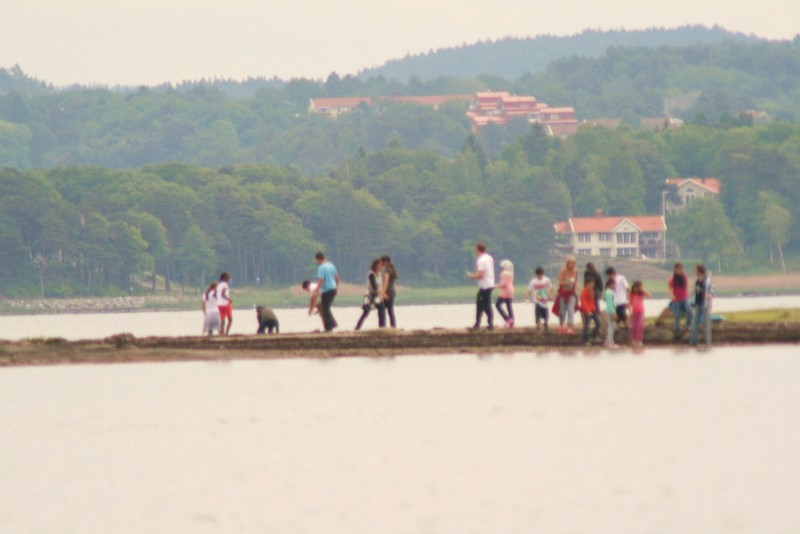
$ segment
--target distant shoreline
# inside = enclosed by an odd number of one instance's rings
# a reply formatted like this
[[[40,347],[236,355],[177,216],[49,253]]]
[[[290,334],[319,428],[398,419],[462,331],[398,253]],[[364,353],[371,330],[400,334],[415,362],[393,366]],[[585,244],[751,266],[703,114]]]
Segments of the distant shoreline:
[[[107,297],[0,299],[0,316],[106,313],[129,313],[163,311],[189,311],[199,309],[200,290],[192,289],[182,293],[179,289],[169,293]],[[785,274],[746,276],[716,275],[714,281],[717,295],[723,297],[736,297],[785,296],[800,295],[800,274],[789,273]],[[264,305],[276,308],[300,308],[306,306],[308,301],[307,294],[297,286],[285,288],[234,288],[235,309],[248,309],[256,305]],[[398,287],[398,305],[465,304],[474,302],[475,288],[469,284],[443,288]],[[360,306],[364,290],[360,285],[343,284],[336,304],[348,306]],[[663,280],[645,280],[645,285],[656,298],[667,298],[666,287],[666,274]],[[527,288],[519,283],[516,287],[516,301],[522,302]]]

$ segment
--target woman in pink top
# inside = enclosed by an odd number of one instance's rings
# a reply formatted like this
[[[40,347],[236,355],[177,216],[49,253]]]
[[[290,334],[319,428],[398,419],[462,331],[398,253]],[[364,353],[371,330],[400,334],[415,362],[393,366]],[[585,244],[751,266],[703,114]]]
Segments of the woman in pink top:
[[[514,316],[512,304],[515,292],[514,283],[514,268],[512,262],[505,258],[500,264],[501,272],[500,282],[496,286],[499,290],[499,294],[496,303],[496,308],[505,321],[505,327],[510,328],[514,327]],[[508,312],[503,310],[502,306],[504,303]]]
[[[631,318],[631,341],[633,345],[643,346],[645,321],[645,313],[644,299],[651,296],[649,292],[643,288],[643,284],[639,279],[632,284],[630,298],[630,305],[632,313]]]

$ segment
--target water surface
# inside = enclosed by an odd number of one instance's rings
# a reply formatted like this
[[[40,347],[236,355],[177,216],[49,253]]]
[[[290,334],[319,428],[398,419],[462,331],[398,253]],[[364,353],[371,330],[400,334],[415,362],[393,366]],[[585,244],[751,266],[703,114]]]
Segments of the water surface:
[[[794,533],[800,531],[800,359],[798,346],[773,346],[760,349],[729,347],[709,351],[649,349],[644,352],[546,352],[483,357],[473,355],[204,363],[57,366],[0,369],[0,531],[17,533],[56,532],[174,533],[179,532],[403,533],[448,532],[747,532]]]

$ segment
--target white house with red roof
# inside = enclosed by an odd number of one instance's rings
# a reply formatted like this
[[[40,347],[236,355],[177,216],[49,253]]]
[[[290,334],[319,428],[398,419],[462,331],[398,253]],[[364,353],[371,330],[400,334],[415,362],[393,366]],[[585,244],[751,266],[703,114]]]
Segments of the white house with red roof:
[[[670,213],[678,212],[687,206],[696,198],[717,198],[721,190],[721,184],[719,179],[715,178],[708,178],[688,177],[686,178],[669,178],[665,180],[665,185],[669,188],[674,188],[678,201],[677,203],[668,200],[666,203],[666,211]]]
[[[573,217],[555,224],[555,230],[557,237],[566,251],[577,256],[652,258],[665,258],[666,223],[662,215],[625,216],[606,216],[599,209],[595,217]]]
[[[473,132],[476,133],[489,124],[505,125],[515,118],[525,118],[531,123],[540,123],[550,135],[562,137],[574,134],[577,130],[578,124],[574,109],[570,107],[550,107],[542,102],[538,102],[534,96],[517,96],[504,91],[488,91],[486,92],[477,92],[472,96],[467,113]]]

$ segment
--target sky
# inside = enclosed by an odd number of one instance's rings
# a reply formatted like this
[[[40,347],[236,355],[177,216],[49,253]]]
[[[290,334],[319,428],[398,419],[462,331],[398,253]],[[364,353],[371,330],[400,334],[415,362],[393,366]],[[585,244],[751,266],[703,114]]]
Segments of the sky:
[[[727,29],[773,39],[791,39],[800,32],[800,0],[636,0],[560,0],[554,3],[530,0],[405,0],[401,2],[369,0],[0,0],[0,68],[18,64],[29,75],[54,84],[153,85],[205,78],[290,77],[325,78],[331,72],[354,74],[364,67],[378,66],[387,60],[438,48],[509,36],[570,35],[589,29],[644,29],[650,27],[675,27],[688,24],[720,25]]]

